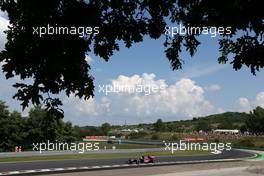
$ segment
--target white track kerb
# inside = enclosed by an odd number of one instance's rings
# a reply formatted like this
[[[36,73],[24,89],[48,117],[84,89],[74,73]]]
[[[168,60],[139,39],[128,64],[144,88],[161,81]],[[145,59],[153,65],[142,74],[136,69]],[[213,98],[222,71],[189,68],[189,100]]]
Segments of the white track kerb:
[[[240,159],[225,159],[207,160],[187,161],[180,161],[164,162],[160,162],[144,164],[144,163],[137,165],[139,164],[129,164],[111,165],[91,166],[76,167],[56,168],[45,169],[29,170],[14,171],[4,172],[0,173],[0,175],[23,175],[40,174],[44,174],[60,172],[70,172],[95,170],[114,169],[134,167],[138,167],[157,166],[169,165],[184,164],[194,164],[199,163],[218,162],[223,162],[240,161],[244,159],[242,158]]]

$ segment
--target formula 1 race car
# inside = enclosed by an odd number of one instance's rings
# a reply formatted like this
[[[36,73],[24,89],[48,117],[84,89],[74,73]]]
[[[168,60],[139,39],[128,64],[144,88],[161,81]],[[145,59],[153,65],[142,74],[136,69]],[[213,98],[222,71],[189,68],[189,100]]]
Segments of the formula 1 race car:
[[[151,156],[150,155],[146,156],[142,156],[139,158],[130,158],[128,161],[129,164],[133,164],[136,163],[134,164],[147,163],[154,163],[155,161],[155,156]]]

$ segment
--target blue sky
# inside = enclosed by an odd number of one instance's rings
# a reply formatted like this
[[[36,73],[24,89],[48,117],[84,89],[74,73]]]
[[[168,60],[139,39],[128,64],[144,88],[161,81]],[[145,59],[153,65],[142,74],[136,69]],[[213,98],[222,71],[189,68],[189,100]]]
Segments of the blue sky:
[[[236,72],[229,63],[225,64],[218,64],[217,59],[219,57],[218,44],[218,39],[206,36],[202,36],[200,41],[203,43],[198,48],[198,50],[194,57],[189,56],[188,52],[182,52],[182,57],[185,61],[185,63],[182,70],[178,70],[172,71],[170,64],[164,53],[164,48],[162,44],[163,40],[155,40],[147,39],[142,43],[137,44],[128,49],[122,47],[120,52],[118,52],[111,58],[109,62],[105,62],[101,59],[92,55],[94,62],[92,62],[92,74],[94,75],[96,84],[101,83],[110,79],[115,79],[119,74],[128,75],[147,73],[155,73],[158,78],[165,79],[168,83],[172,83],[184,77],[188,77],[196,81],[198,85],[204,86],[208,86],[213,84],[217,84],[221,86],[221,91],[213,94],[209,92],[207,95],[213,101],[219,105],[228,108],[233,105],[231,101],[235,100],[239,97],[243,96],[251,98],[255,97],[257,93],[264,90],[264,86],[262,81],[264,81],[264,71],[257,72],[256,76],[252,75],[247,67],[246,67]],[[99,72],[95,70],[99,68]]]
[[[152,122],[158,118],[162,118],[167,121],[171,120],[188,119],[194,116],[198,116],[230,111],[242,111],[247,112],[256,106],[264,106],[264,71],[257,72],[257,76],[253,76],[248,68],[244,68],[238,71],[233,70],[231,64],[219,65],[217,59],[219,55],[218,46],[218,37],[213,38],[209,36],[200,36],[200,40],[202,44],[198,47],[198,50],[194,57],[190,57],[188,53],[184,51],[180,54],[185,61],[182,70],[178,70],[172,71],[170,64],[164,53],[163,39],[155,40],[145,38],[144,42],[133,45],[130,49],[126,48],[121,45],[119,52],[115,52],[108,62],[90,53],[89,57],[89,61],[91,65],[91,73],[95,78],[94,82],[96,87],[95,92],[95,97],[87,101],[79,100],[72,96],[69,98],[65,97],[63,93],[58,96],[64,101],[65,119],[79,125],[100,125],[101,123],[108,122],[115,124],[131,123]],[[122,84],[126,81],[133,86],[133,81],[141,81],[144,85],[146,81],[156,85],[167,84],[166,94],[160,94],[148,95],[123,93],[106,95],[98,92],[98,85],[113,84],[114,80],[117,84]],[[5,80],[3,73],[0,73],[0,99],[6,101],[11,110],[15,110],[22,111],[18,101],[11,99],[16,90],[10,86],[17,80]],[[3,32],[7,21],[1,14],[0,23],[0,31],[1,43],[0,47],[2,50],[5,41]],[[26,110],[23,114],[27,114]]]

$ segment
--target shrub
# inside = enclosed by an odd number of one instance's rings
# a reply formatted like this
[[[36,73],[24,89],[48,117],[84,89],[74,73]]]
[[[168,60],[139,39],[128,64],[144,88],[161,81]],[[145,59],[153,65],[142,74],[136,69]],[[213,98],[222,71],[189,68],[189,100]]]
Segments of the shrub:
[[[264,145],[261,145],[258,147],[264,149]]]
[[[158,134],[153,134],[151,138],[153,140],[158,140],[159,138]]]
[[[219,138],[215,138],[214,140],[213,138],[213,142],[218,143],[220,142]]]
[[[144,139],[144,138],[147,134],[148,133],[141,131],[143,132],[139,132],[137,133],[135,132],[130,134],[129,137],[131,139]]]
[[[170,139],[172,141],[179,141],[179,136],[175,134],[173,134]]]
[[[243,139],[239,141],[236,143],[235,142],[235,146],[248,147],[255,147],[255,145],[252,139],[246,138],[248,139]]]

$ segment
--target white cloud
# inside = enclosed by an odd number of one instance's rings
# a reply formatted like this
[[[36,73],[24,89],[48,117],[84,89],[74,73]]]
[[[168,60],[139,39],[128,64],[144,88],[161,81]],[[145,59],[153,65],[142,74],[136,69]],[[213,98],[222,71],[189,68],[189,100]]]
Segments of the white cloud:
[[[85,59],[87,63],[88,61],[88,64],[90,64],[94,61],[89,55],[85,55]]]
[[[209,91],[213,92],[221,90],[221,87],[220,86],[216,84],[214,84],[210,85],[203,88],[207,91]]]
[[[6,19],[8,19],[8,14],[7,13],[0,10],[0,17],[2,17]]]
[[[264,92],[261,92],[257,94],[255,102],[255,106],[259,106],[264,107]]]
[[[3,32],[8,29],[9,28],[7,28],[9,24],[9,20],[7,20],[6,14],[1,11],[0,12],[0,50],[1,52],[4,48],[4,46],[6,42],[6,34]]]
[[[242,112],[248,112],[252,109],[250,101],[246,98],[245,97],[241,97],[241,99],[240,97],[238,101],[239,103],[239,111]]]
[[[70,113],[76,116],[82,116],[87,115],[90,117],[98,116],[99,115],[104,113],[102,112],[107,112],[109,108],[110,104],[108,99],[105,97],[102,98],[100,102],[97,103],[94,98],[91,98],[87,100],[80,99],[75,97],[72,93],[68,98],[64,99],[63,103],[66,111],[73,111]]]
[[[243,112],[248,112],[258,106],[264,107],[264,92],[261,92],[257,94],[254,100],[250,100],[247,98],[243,97],[239,98],[239,110]]]
[[[137,122],[148,121],[152,121],[157,119],[157,117],[168,118],[167,120],[175,120],[181,118],[189,118],[195,116],[205,115],[217,112],[217,110],[204,96],[204,89],[196,84],[193,80],[185,78],[178,81],[168,86],[165,81],[161,79],[157,80],[155,74],[149,74],[145,73],[141,76],[139,75],[127,76],[121,75],[116,79],[111,81],[111,85],[117,85],[121,86],[125,85],[134,87],[140,84],[143,85],[162,86],[166,88],[163,91],[153,92],[148,95],[140,93],[123,91],[119,93],[109,93],[109,95],[103,97],[99,102],[94,99],[91,99],[87,101],[77,99],[72,96],[65,100],[64,104],[72,111],[75,112],[75,115],[86,117],[96,116],[98,117],[105,117],[109,120],[116,123],[115,117],[129,118],[133,121]]]

